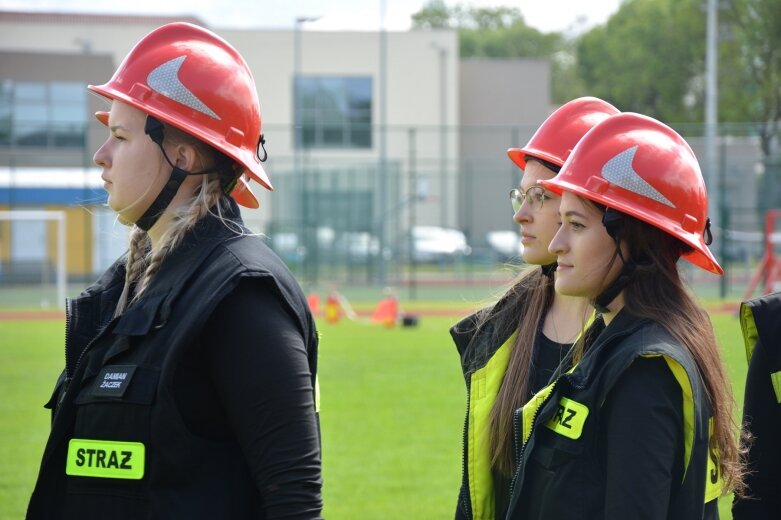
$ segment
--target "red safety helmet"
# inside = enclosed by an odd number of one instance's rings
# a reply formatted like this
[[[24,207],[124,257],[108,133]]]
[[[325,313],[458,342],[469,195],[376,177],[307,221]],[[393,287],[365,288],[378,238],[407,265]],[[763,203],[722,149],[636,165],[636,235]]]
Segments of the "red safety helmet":
[[[560,166],[563,165],[572,150],[585,133],[598,123],[611,116],[620,112],[617,108],[607,102],[595,97],[581,97],[570,101],[557,109],[544,121],[524,148],[510,148],[507,152],[510,159],[523,170],[526,166],[526,155]]]
[[[101,86],[89,85],[89,89],[109,99],[124,102],[207,143],[246,167],[246,174],[269,190],[273,188],[261,164],[258,152],[262,137],[260,109],[254,79],[246,62],[234,47],[212,32],[189,23],[171,23],[154,30],[137,43],[121,64],[109,82]],[[244,178],[240,178],[231,194],[242,206],[258,208],[258,202]],[[101,123],[107,124],[107,114],[98,112],[96,116]]]
[[[683,256],[694,264],[713,273],[722,274],[723,270],[709,250],[703,238],[709,225],[707,215],[708,201],[705,183],[695,156],[687,142],[670,127],[652,118],[634,113],[622,113],[608,118],[588,132],[577,145],[557,176],[540,184],[555,193],[568,191],[641,220],[658,228],[677,238],[695,250]]]

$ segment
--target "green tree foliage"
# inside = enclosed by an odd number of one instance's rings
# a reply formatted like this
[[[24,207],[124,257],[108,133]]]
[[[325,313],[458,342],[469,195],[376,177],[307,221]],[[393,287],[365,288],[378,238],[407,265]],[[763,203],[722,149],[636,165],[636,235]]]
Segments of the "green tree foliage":
[[[594,28],[577,42],[577,70],[587,92],[614,102],[620,109],[641,112],[671,123],[702,122],[704,118],[706,21],[705,1],[700,0],[626,0],[604,26]],[[781,3],[777,0],[732,0],[720,3],[718,49],[719,122],[760,122],[758,132],[762,140],[762,152],[769,156],[781,119]]]
[[[548,58],[562,48],[562,36],[558,33],[543,33],[527,25],[520,11],[516,8],[505,7],[483,8],[466,7],[459,5],[450,8],[441,0],[431,0],[418,12],[412,15],[413,29],[446,29],[450,28],[458,30],[460,43],[460,54],[462,58],[478,57],[507,58],[527,57],[532,58]]]
[[[420,29],[446,29],[451,28],[451,21],[454,15],[453,11],[446,6],[443,0],[431,0],[418,12],[413,14],[411,18],[413,28]]]
[[[455,29],[459,34],[461,57],[517,58],[521,57],[550,59],[552,68],[552,99],[559,104],[580,95],[594,95],[610,101],[622,110],[641,112],[671,123],[701,123],[704,118],[706,31],[706,0],[625,0],[605,25],[598,26],[578,37],[566,37],[560,33],[543,33],[527,25],[518,9],[503,7],[490,8],[448,7],[443,0],[432,0],[413,16],[414,28]],[[758,122],[764,155],[770,155],[781,125],[781,0],[720,0],[718,64],[719,104],[719,122]]]
[[[571,43],[560,32],[544,33],[526,24],[522,15],[518,9],[508,7],[476,8],[459,5],[450,8],[441,0],[431,0],[417,13],[412,16],[413,29],[457,29],[459,36],[460,57],[465,58],[529,58],[550,59],[552,64],[553,99],[557,102],[564,102],[579,94],[574,91],[579,84],[574,68],[574,51]]]
[[[462,27],[459,31],[461,56],[466,57],[515,58],[519,57],[536,58],[547,58],[551,56],[561,48],[562,38],[558,33],[542,33],[526,24],[517,9],[495,8],[497,9],[477,9],[472,12],[472,18],[475,22],[474,27]]]
[[[623,110],[640,112],[669,122],[702,121],[703,78],[705,46],[705,19],[700,0],[627,0],[604,26],[596,27],[582,37],[577,48],[577,68],[586,88],[591,94],[608,100]]]
[[[732,69],[721,75],[720,105],[730,121],[746,121],[759,122],[759,131],[763,153],[768,156],[773,154],[774,137],[778,136],[781,117],[781,3],[777,0],[732,0],[728,9],[724,10],[728,33],[731,37],[727,49]],[[724,44],[720,50],[724,52]]]

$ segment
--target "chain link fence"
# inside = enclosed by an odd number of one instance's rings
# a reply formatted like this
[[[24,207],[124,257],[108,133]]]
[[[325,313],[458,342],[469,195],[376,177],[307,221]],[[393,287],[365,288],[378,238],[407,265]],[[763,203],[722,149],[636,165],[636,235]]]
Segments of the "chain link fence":
[[[300,150],[292,156],[274,155],[273,142],[292,138],[291,127],[268,127],[270,161],[266,165],[276,189],[272,194],[262,194],[262,208],[247,218],[251,226],[265,235],[270,246],[283,258],[307,290],[337,289],[358,294],[379,294],[384,286],[394,286],[410,298],[450,298],[470,287],[470,293],[488,295],[510,281],[516,271],[506,264],[520,265],[518,235],[507,193],[519,183],[521,172],[505,157],[506,148],[524,145],[536,128],[516,127],[466,127],[453,128],[431,127],[389,127],[383,131],[375,129],[372,148],[363,150]],[[722,279],[686,266],[686,271],[697,291],[709,297],[741,297],[765,250],[764,216],[769,209],[781,208],[781,156],[763,157],[754,125],[721,125],[718,142],[718,170],[703,172],[709,188],[714,235],[713,250],[727,272]],[[56,284],[52,229],[46,223],[24,228],[7,221],[0,223],[0,308],[21,304],[35,306],[37,300],[52,302],[50,295],[29,300],[20,296],[20,287],[33,285],[32,293],[39,296],[43,285]],[[101,216],[101,226],[88,219],[68,227],[68,281],[77,285],[97,275],[116,255],[117,247],[100,247],[109,238],[116,245],[116,237],[106,238],[106,208],[83,205],[87,213]],[[15,196],[14,175],[6,177],[0,202],[1,210],[31,209],[23,197]],[[689,125],[675,128],[687,138],[704,166],[703,126]],[[73,270],[77,257],[93,269]],[[19,237],[19,232],[44,243],[36,246]],[[60,209],[55,203],[32,209]],[[106,258],[97,258],[95,250],[105,250]],[[114,225],[113,234],[124,231]]]

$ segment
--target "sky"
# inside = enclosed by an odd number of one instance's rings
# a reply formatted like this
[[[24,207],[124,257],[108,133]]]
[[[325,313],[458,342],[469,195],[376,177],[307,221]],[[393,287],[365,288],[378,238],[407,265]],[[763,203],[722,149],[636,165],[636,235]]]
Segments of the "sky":
[[[411,24],[410,17],[424,6],[425,0],[193,0],[182,1],[138,0],[120,2],[114,0],[0,0],[0,10],[100,13],[150,15],[194,15],[213,28],[242,28],[291,29],[297,18],[319,18],[304,25],[304,30],[375,30],[380,29],[381,11],[385,11],[384,27],[389,30],[408,30]],[[573,34],[603,23],[617,10],[622,0],[446,0],[447,5],[466,5],[482,7],[506,6],[518,8],[529,25],[543,32],[562,31]]]

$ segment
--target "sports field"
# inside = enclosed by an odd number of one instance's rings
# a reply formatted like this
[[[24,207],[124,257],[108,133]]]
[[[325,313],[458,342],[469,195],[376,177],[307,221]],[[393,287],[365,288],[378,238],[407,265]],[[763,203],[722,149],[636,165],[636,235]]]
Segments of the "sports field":
[[[447,306],[431,304],[438,316],[423,314],[417,328],[387,329],[361,321],[321,325],[320,370],[325,516],[330,519],[452,519],[460,478],[462,425],[465,409],[465,393],[457,356],[447,330],[463,310],[463,303],[448,314]],[[48,430],[48,413],[42,407],[63,364],[63,320],[40,321],[0,321],[0,503],[0,519],[23,518]],[[729,367],[737,400],[741,401],[746,367],[738,322],[733,312],[714,311],[712,317]],[[722,519],[729,519],[727,499],[722,502]]]

